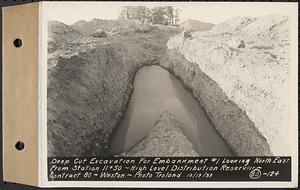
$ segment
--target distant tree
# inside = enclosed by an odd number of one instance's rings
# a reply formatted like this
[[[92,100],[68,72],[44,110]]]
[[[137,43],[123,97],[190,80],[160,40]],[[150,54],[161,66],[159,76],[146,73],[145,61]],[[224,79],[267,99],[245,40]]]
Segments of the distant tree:
[[[128,11],[127,7],[122,7],[121,11],[119,15],[119,19],[124,19],[124,20],[128,19]]]
[[[154,23],[154,24],[158,24],[173,25],[177,24],[179,20],[179,9],[175,9],[171,6],[164,6],[162,7],[154,7],[152,10],[152,15]]]
[[[146,21],[147,21],[147,17],[151,16],[149,15],[151,14],[149,9],[144,6],[124,6],[121,11],[120,14],[119,18],[121,19],[130,20],[139,20],[143,26]]]
[[[136,7],[136,16],[137,14],[136,18],[137,17],[136,19],[140,21],[142,25],[143,26],[146,20],[147,14],[146,15],[147,11],[147,8],[143,6],[140,6]]]
[[[164,13],[166,16],[168,20],[168,24],[169,24],[173,25],[174,23],[174,10],[172,6],[167,6],[165,7],[164,8]]]
[[[164,7],[154,7],[152,10],[151,21],[152,19],[152,24],[166,24],[165,11]]]
[[[177,8],[176,10],[171,6],[161,6],[150,9],[144,6],[123,6],[119,16],[120,19],[131,20],[138,20],[142,23],[140,24],[143,25],[146,23],[157,24],[172,25],[176,25],[179,21],[179,11]]]
[[[174,15],[174,25],[178,25],[180,20],[179,17],[179,9],[177,9],[173,12],[175,12]]]
[[[151,23],[151,19],[152,11],[148,8],[146,8],[145,11],[145,23],[149,23],[150,24]]]

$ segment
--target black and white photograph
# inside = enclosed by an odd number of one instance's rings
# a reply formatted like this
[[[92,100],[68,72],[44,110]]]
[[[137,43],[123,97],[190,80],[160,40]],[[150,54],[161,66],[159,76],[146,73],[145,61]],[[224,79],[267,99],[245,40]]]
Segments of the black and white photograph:
[[[297,123],[295,109],[297,79],[297,67],[294,25],[289,9],[283,5],[268,3],[172,3],[168,2],[144,3],[125,3],[75,2],[49,3],[44,6],[47,29],[46,33],[47,75],[47,134],[45,139],[47,143],[47,157],[59,165],[59,157],[130,158],[162,157],[175,158],[224,157],[228,158],[247,157],[271,157],[279,156],[294,157],[297,153]],[[256,175],[257,170],[252,168],[250,173]],[[59,170],[56,166],[48,169]]]
[[[215,19],[219,23],[205,22],[188,17],[197,15],[188,14],[190,6],[165,6],[115,6],[103,13],[100,8],[98,17],[90,20],[79,20],[73,23],[54,20],[48,20],[48,67],[47,96],[48,152],[49,156],[226,156],[258,156],[291,155],[290,139],[291,129],[289,109],[290,48],[290,17],[283,15],[270,15],[254,17],[245,16],[235,17],[228,16]],[[106,12],[112,13],[106,18]]]

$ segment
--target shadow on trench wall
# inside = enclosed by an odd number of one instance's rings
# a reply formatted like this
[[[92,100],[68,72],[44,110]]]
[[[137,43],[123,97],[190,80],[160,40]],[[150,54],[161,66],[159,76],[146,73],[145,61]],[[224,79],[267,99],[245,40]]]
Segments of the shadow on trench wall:
[[[270,149],[269,144],[264,136],[259,132],[254,123],[250,120],[245,111],[242,110],[237,104],[230,100],[218,84],[201,71],[198,65],[187,61],[182,54],[179,53],[175,50],[169,50],[168,54],[160,64],[167,69],[182,81],[186,88],[190,90],[206,112],[209,118],[217,130],[224,139],[233,153],[237,156],[269,156],[273,155]]]
[[[136,72],[141,66],[150,64],[155,60],[150,53],[145,55],[141,52],[135,49],[130,51],[123,47],[118,48],[110,46],[98,46],[95,48],[67,58],[60,58],[55,67],[48,69],[47,100],[47,116],[48,156],[106,156],[106,154],[113,131],[118,124],[122,119],[133,90],[132,86]]]
[[[235,155],[272,155],[269,145],[267,141],[258,130],[255,125],[248,117],[246,113],[230,100],[218,85],[204,73],[200,69],[197,65],[189,62],[179,53],[173,50],[169,51],[166,56],[160,61],[149,53],[145,55],[137,51],[129,52],[122,48],[117,51],[114,47],[99,47],[66,59],[59,60],[56,66],[48,71],[48,142],[48,156],[106,156],[106,152],[109,146],[111,136],[123,117],[132,93],[134,77],[139,68],[146,65],[160,65],[179,78],[185,86],[194,96],[205,110],[207,114],[217,130],[226,142]]]

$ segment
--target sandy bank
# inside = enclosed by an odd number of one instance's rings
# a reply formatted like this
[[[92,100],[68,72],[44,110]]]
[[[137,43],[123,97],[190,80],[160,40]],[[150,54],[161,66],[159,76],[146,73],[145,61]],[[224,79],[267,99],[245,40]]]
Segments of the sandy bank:
[[[210,32],[194,32],[191,38],[184,38],[180,35],[174,35],[168,42],[169,55],[165,65],[173,71],[193,92],[207,112],[215,126],[236,154],[241,155],[268,155],[272,154],[287,155],[291,153],[289,148],[291,143],[289,136],[291,130],[289,109],[288,105],[289,97],[290,42],[289,18],[281,16],[268,16],[257,18],[234,18],[214,27]],[[244,41],[244,48],[231,47],[230,41]]]

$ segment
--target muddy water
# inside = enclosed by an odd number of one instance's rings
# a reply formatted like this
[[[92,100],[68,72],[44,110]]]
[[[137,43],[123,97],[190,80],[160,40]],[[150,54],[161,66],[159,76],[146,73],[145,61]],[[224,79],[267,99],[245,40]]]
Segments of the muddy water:
[[[133,147],[145,138],[163,111],[167,110],[171,112],[179,122],[181,125],[183,132],[192,143],[200,156],[230,156],[231,154],[224,140],[222,139],[208,119],[204,111],[190,92],[186,90],[180,81],[162,67],[153,65],[143,67],[137,72],[134,83],[134,90],[123,120],[120,124],[113,137],[109,150],[110,154],[118,154]]]

